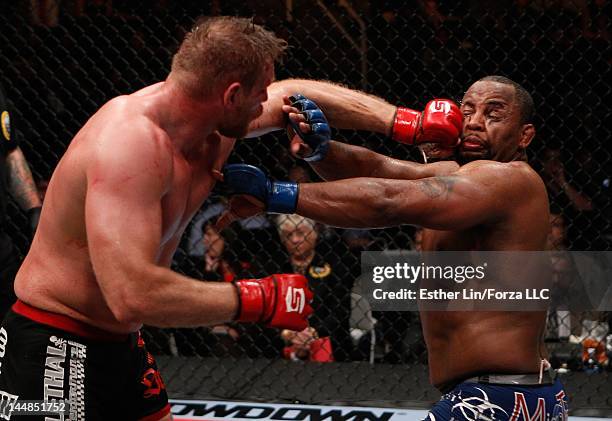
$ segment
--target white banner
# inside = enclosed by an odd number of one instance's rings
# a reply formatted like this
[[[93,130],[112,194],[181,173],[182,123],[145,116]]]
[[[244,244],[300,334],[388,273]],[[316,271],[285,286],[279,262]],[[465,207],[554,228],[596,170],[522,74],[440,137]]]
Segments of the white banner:
[[[305,405],[295,404],[276,404],[226,401],[192,400],[180,400],[170,399],[171,411],[176,421],[251,420],[263,420],[348,421],[412,421],[424,419],[427,415],[427,411],[395,408]],[[570,421],[611,421],[611,419],[595,418],[570,417]]]

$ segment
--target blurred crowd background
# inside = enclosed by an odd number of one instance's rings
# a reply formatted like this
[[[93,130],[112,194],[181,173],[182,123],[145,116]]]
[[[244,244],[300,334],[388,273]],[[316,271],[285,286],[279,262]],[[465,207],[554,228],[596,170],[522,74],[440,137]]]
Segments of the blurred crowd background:
[[[2,0],[0,20],[1,82],[14,107],[14,123],[42,197],[49,177],[75,133],[94,111],[111,98],[164,79],[177,45],[199,15],[247,15],[289,41],[290,50],[276,72],[277,80],[292,77],[330,80],[379,95],[392,103],[420,109],[433,97],[449,97],[458,101],[469,84],[486,75],[501,74],[521,83],[534,97],[537,135],[528,157],[547,185],[551,208],[550,251],[610,251],[612,242],[610,190],[610,129],[611,3],[606,0],[504,0],[489,2],[473,0],[339,1],[263,0],[252,1],[140,0]],[[189,227],[174,260],[173,269],[205,281],[223,281],[289,271],[306,274],[316,295],[312,327],[300,332],[280,331],[247,325],[227,325],[196,329],[146,329],[147,342],[156,355],[180,358],[197,357],[207,362],[276,360],[327,363],[327,374],[343,364],[404,365],[409,379],[410,367],[425,366],[427,359],[417,313],[371,312],[355,281],[360,275],[360,251],[419,250],[419,227],[404,226],[380,230],[339,230],[296,216],[255,216],[218,233],[212,225],[225,206],[221,191],[215,191]],[[612,317],[608,312],[577,313],[552,309],[545,339],[550,345],[553,366],[562,371],[604,375],[612,366]],[[246,162],[263,167],[277,179],[309,182],[319,180],[309,167],[289,156],[286,135],[281,133],[239,142],[229,162]],[[334,133],[335,138],[402,159],[421,160],[420,152],[371,133],[344,131]],[[13,202],[5,225],[22,256],[28,250],[27,219]],[[585,401],[593,405],[612,407],[612,391],[595,385],[593,395]],[[560,253],[555,265],[559,273],[581,270],[568,254]],[[234,390],[225,395],[234,398],[241,395]],[[585,384],[598,384],[590,377]]]

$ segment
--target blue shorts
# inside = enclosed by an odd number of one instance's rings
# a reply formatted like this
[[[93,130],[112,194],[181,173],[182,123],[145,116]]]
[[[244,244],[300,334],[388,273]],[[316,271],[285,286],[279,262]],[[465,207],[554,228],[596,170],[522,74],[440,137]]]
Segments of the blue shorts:
[[[568,419],[568,399],[558,379],[552,385],[522,386],[490,384],[486,383],[466,382],[457,385],[454,389],[442,396],[440,400],[435,404],[424,421],[496,420],[523,421],[564,421]]]

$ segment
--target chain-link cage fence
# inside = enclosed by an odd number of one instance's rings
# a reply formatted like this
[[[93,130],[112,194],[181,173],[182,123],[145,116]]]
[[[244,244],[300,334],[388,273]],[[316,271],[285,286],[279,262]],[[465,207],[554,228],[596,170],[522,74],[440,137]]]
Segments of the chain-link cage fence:
[[[468,85],[488,74],[502,74],[522,84],[535,99],[537,135],[528,156],[548,187],[552,211],[550,248],[577,250],[609,250],[612,232],[610,225],[610,107],[610,2],[603,0],[547,1],[337,1],[185,1],[32,0],[2,2],[0,45],[4,62],[1,72],[3,86],[14,107],[16,125],[22,136],[22,148],[42,188],[77,130],[103,103],[118,95],[128,93],[166,78],[171,58],[186,31],[199,15],[248,15],[289,41],[290,50],[276,72],[277,79],[292,77],[326,79],[377,94],[390,102],[419,109],[434,96],[460,99]],[[145,329],[145,337],[160,366],[172,397],[204,397],[315,402],[418,401],[426,405],[439,397],[427,379],[427,357],[417,313],[371,312],[354,284],[360,273],[359,257],[362,250],[402,250],[419,248],[419,231],[410,225],[381,230],[340,230],[297,218],[255,217],[218,233],[211,224],[225,206],[222,196],[214,192],[189,226],[174,259],[173,269],[204,281],[219,281],[298,271],[307,275],[316,296],[312,328],[301,333],[234,324],[194,329]],[[546,336],[553,366],[567,370],[564,379],[574,408],[612,408],[612,377],[607,369],[612,347],[609,313],[550,312]],[[229,161],[258,164],[278,179],[316,181],[316,174],[288,154],[286,136],[274,134],[261,139],[239,141]],[[419,152],[370,133],[343,131],[339,139],[403,159],[420,159]],[[22,256],[28,249],[26,218],[14,203],[9,209],[7,229]],[[314,259],[306,263],[292,258],[292,253],[301,253],[314,247]]]

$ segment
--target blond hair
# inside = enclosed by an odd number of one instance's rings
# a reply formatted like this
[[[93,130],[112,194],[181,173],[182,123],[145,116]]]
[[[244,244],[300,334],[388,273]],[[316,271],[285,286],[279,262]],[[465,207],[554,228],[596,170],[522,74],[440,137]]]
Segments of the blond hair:
[[[185,37],[172,61],[171,74],[175,75],[178,82],[186,91],[196,97],[207,97],[219,88],[232,81],[240,82],[247,91],[252,89],[267,64],[273,64],[281,57],[287,47],[287,42],[275,36],[275,34],[254,23],[251,18],[225,17],[205,17],[200,19]]]

